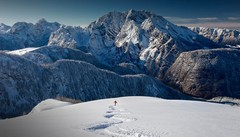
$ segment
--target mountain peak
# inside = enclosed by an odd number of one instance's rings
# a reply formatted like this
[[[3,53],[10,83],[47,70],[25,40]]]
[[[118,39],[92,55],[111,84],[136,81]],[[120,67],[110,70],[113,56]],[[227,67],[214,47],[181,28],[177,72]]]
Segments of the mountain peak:
[[[45,18],[41,18],[37,23],[42,24],[48,23],[48,22]]]

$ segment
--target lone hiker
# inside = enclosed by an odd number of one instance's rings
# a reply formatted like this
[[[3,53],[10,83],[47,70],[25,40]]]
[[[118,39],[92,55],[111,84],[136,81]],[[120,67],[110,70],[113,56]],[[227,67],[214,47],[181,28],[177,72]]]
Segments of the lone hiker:
[[[114,104],[116,107],[117,102],[115,99]]]

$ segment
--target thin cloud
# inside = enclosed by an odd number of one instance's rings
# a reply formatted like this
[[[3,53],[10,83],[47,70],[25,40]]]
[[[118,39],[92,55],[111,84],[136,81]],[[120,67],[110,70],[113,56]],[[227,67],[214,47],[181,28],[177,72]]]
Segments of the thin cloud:
[[[240,17],[229,17],[226,19],[234,21],[240,20]]]
[[[184,23],[189,22],[193,22],[197,19],[192,18],[188,18],[174,17],[164,17],[164,18],[173,22],[183,22]]]
[[[172,17],[165,17],[165,18],[174,23],[180,26],[195,27],[201,27],[218,28],[224,28],[229,29],[240,30],[240,17],[233,17],[219,18],[215,17],[197,18],[190,18]]]
[[[180,26],[195,27],[201,27],[216,28],[223,28],[235,30],[240,30],[240,23],[236,22],[213,22],[209,23],[201,23],[185,24],[176,24]]]
[[[197,18],[197,20],[202,21],[218,21],[219,19],[215,17],[208,17],[206,18]]]
[[[184,23],[193,23],[206,22],[210,22],[215,21],[213,22],[220,21],[220,19],[216,17],[212,17],[200,18],[189,18],[175,17],[165,17],[165,18],[174,23],[181,23],[179,24]]]

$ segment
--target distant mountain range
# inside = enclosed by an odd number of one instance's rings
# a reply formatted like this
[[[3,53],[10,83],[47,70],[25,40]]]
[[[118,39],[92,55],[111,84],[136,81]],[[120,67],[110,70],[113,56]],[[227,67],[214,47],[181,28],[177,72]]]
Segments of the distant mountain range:
[[[190,29],[195,32],[199,34],[204,36],[205,37],[214,41],[215,43],[223,45],[226,45],[234,48],[235,47],[239,48],[240,46],[240,32],[236,30],[223,29],[217,28],[212,28],[196,27],[191,27]]]
[[[151,12],[130,10],[126,12],[111,12],[101,17],[85,28],[62,25],[56,22],[50,23],[42,19],[35,24],[22,22],[15,23],[12,27],[0,24],[0,61],[0,101],[2,105],[0,112],[0,117],[12,117],[30,111],[34,105],[45,99],[60,96],[86,101],[103,98],[123,96],[138,95],[152,96],[175,99],[192,99],[192,96],[206,99],[221,96],[240,98],[240,88],[238,82],[240,78],[238,71],[240,67],[240,52],[238,48],[239,42],[239,32],[230,30],[220,29],[194,28],[180,27]]]

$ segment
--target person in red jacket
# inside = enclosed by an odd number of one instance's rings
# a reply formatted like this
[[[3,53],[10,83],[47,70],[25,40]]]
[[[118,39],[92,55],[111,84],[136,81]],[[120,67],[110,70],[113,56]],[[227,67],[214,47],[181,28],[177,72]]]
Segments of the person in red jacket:
[[[115,99],[114,104],[116,107],[117,102]]]

